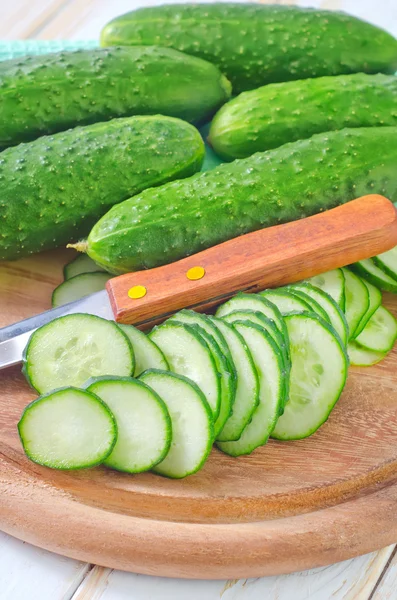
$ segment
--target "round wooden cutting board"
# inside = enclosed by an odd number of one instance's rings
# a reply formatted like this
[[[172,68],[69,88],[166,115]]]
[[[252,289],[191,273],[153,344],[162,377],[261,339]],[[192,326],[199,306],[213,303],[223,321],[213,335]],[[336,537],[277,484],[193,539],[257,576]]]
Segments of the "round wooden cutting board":
[[[369,368],[351,368],[346,389],[327,423],[311,438],[295,442],[272,441],[249,456],[237,459],[228,457],[215,449],[201,472],[183,480],[170,480],[149,473],[133,476],[99,468],[78,472],[59,472],[37,466],[25,458],[18,438],[16,426],[23,407],[35,397],[17,368],[0,372],[0,528],[21,539],[67,556],[105,566],[154,575],[201,578],[239,578],[284,573],[328,564],[374,550],[397,541],[397,351],[379,365]],[[52,253],[2,265],[0,269],[0,327],[49,308],[52,289],[62,278],[62,265],[74,255],[63,252]],[[385,295],[386,305],[397,313],[397,296]]]

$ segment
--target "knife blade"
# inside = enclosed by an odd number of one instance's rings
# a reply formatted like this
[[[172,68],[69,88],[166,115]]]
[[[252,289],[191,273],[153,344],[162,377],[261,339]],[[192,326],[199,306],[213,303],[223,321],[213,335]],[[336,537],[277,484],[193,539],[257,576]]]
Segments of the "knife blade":
[[[79,313],[91,314],[97,316],[107,319],[114,319],[114,317],[107,292],[104,290],[95,293],[73,302],[47,311],[6,327],[0,329],[0,369],[12,366],[21,362],[24,350],[32,333],[40,327],[48,323],[56,318],[70,314]]]

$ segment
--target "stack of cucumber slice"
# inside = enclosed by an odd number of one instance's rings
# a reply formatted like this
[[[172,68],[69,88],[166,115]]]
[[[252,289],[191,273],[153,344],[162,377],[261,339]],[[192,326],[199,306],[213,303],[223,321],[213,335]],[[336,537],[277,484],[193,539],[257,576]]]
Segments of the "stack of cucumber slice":
[[[250,453],[273,437],[279,440],[296,440],[310,436],[327,420],[345,385],[349,364],[367,366],[381,361],[392,348],[397,337],[397,322],[382,304],[382,293],[369,279],[358,274],[361,268],[354,266],[324,273],[305,281],[255,294],[239,293],[219,307],[215,315],[206,315],[183,309],[147,334],[129,325],[121,325],[90,315],[76,314],[62,317],[38,329],[32,336],[25,351],[23,370],[28,380],[41,396],[25,408],[18,427],[21,440],[27,456],[39,464],[58,469],[77,469],[103,464],[109,468],[132,473],[150,470],[164,476],[179,478],[195,473],[204,465],[214,443],[224,453],[236,457]],[[93,290],[91,284],[84,288],[83,277],[104,276],[89,259],[79,258],[65,267],[65,282],[59,286],[57,296],[68,301]],[[397,253],[391,250],[370,262],[390,279],[397,259]]]

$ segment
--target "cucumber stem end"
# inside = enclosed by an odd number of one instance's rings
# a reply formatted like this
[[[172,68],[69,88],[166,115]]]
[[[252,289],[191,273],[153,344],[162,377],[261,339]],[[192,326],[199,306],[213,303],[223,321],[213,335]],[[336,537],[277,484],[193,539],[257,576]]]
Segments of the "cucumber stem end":
[[[80,241],[74,244],[67,244],[66,248],[72,248],[78,251],[78,252],[87,253],[88,245],[87,241],[83,240],[84,241]]]

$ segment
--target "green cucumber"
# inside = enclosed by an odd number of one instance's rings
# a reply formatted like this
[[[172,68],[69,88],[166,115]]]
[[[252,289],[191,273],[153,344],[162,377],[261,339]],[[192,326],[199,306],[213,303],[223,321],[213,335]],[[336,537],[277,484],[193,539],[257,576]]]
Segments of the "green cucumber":
[[[292,6],[268,6],[252,3],[241,4],[228,2],[222,3],[214,3],[167,5],[141,8],[115,18],[105,26],[101,33],[101,45],[158,45],[175,48],[189,54],[204,58],[217,65],[232,82],[235,93],[272,82],[301,79],[355,72],[377,73],[382,72],[393,73],[397,68],[397,42],[392,36],[379,28],[347,14]]]
[[[362,282],[364,283],[367,288],[369,296],[369,306],[367,312],[365,313],[355,331],[354,335],[355,339],[363,330],[377,309],[381,306],[382,302],[382,295],[380,290],[369,282],[362,278]]]
[[[164,354],[171,370],[177,374],[187,377],[196,383],[203,392],[208,403],[215,421],[220,413],[221,405],[221,394],[220,375],[216,367],[216,362],[208,345],[195,326],[180,323],[176,321],[167,321],[160,326],[155,327],[150,334],[150,339],[154,341]]]
[[[268,332],[261,327],[249,321],[235,322],[234,327],[244,339],[251,353],[258,376],[259,384],[259,403],[250,421],[244,429],[238,441],[217,442],[217,446],[224,452],[232,456],[238,456],[248,454],[266,443],[275,425],[285,403],[285,396],[284,373],[280,350]]]
[[[221,431],[217,437],[217,441],[234,441],[239,439],[245,427],[250,421],[255,410],[259,403],[259,385],[257,373],[252,358],[252,356],[244,339],[230,324],[221,319],[215,317],[211,317],[211,321],[215,324],[225,338],[232,353],[237,376],[235,397],[231,414],[225,423]]]
[[[86,243],[80,246],[91,258],[112,272],[119,273],[155,267],[174,261],[248,232],[306,217],[342,204],[369,193],[383,194],[393,201],[397,201],[397,181],[395,175],[397,164],[397,127],[359,128],[321,134],[243,159],[221,165],[213,170],[179,181],[146,191],[112,208],[93,228]]]
[[[96,377],[104,375],[125,376],[131,376],[134,369],[135,361],[132,347],[127,337],[115,323],[93,315],[75,313],[55,319],[33,332],[24,351],[23,362],[23,371],[28,381],[32,387],[42,394],[61,387],[68,386],[80,387],[91,377]]]
[[[344,346],[332,327],[315,313],[298,313],[285,316],[290,340],[292,369],[291,370],[290,395],[283,414],[279,419],[271,437],[282,440],[288,440],[301,439],[309,436],[317,430],[327,419],[340,396],[346,381],[348,369],[348,359]]]
[[[355,337],[356,331],[359,327],[362,320],[365,316],[370,307],[370,300],[368,288],[364,283],[361,278],[347,268],[343,268],[343,272],[345,277],[345,285],[346,303],[345,314],[349,330],[349,339],[353,339]]]
[[[169,366],[164,355],[155,343],[143,332],[132,325],[117,324],[119,326],[127,337],[133,349],[135,360],[134,376],[137,377],[146,370],[151,369],[169,370]]]
[[[367,349],[361,346],[354,340],[351,340],[348,345],[348,353],[350,364],[353,366],[371,366],[380,362],[386,357],[387,353],[378,352]]]
[[[201,59],[186,55],[170,48],[147,47],[132,47],[99,48],[69,52],[59,52],[37,56],[28,56],[0,62],[0,118],[2,125],[0,133],[0,149],[78,126],[107,121],[113,118],[137,115],[166,115],[197,123],[208,120],[212,115],[230,96],[230,84],[215,66]]]
[[[342,269],[338,268],[312,277],[304,281],[315,287],[320,289],[332,297],[335,302],[339,305],[342,311],[345,311],[345,305],[346,301],[345,296],[345,277]]]
[[[65,265],[63,270],[64,280],[66,280],[78,275],[86,273],[102,271],[104,270],[100,267],[85,254],[80,254],[70,262]]]
[[[211,451],[214,433],[211,411],[203,393],[194,382],[182,376],[164,371],[154,370],[149,370],[141,376],[140,380],[152,388],[162,399],[166,405],[172,421],[172,445],[166,457],[152,469],[157,473],[172,478],[182,478],[197,472],[203,466]]]
[[[101,290],[105,288],[107,281],[112,277],[107,273],[100,271],[96,272],[82,273],[66,280],[56,287],[52,295],[52,307],[57,307],[69,303]]]
[[[170,449],[172,438],[172,424],[166,405],[157,393],[141,381],[130,378],[112,378],[106,376],[88,381],[86,389],[100,398],[110,409],[116,420],[118,434],[116,444],[107,458],[103,461],[106,466],[113,469],[129,473],[137,473],[149,470],[164,459]]]
[[[283,316],[291,312],[300,311],[312,311],[310,304],[303,298],[298,297],[288,290],[278,289],[268,289],[260,292],[260,295],[264,297],[275,305],[280,311]]]
[[[397,247],[395,247],[388,251],[377,256],[373,257],[374,263],[385,272],[388,276],[397,281]]]
[[[375,286],[382,290],[397,293],[397,281],[391,277],[378,266],[375,263],[373,259],[364,259],[350,266],[352,270]]]
[[[383,353],[389,352],[392,348],[397,338],[397,322],[394,316],[384,307],[380,306],[368,321],[360,334],[354,339],[359,345],[368,350]]]
[[[152,187],[174,179],[191,175],[200,169],[204,154],[204,146],[198,131],[190,124],[170,117],[156,116],[138,116],[81,127],[6,149],[0,155],[0,260],[12,260],[29,254],[75,241],[89,232],[94,222],[111,207],[148,187]]]
[[[330,316],[328,314],[315,298],[314,294],[310,295],[301,289],[294,286],[288,286],[284,289],[294,296],[294,297],[299,299],[305,303],[309,307],[308,310],[316,313],[323,319],[328,322],[332,324]]]
[[[296,140],[308,138],[317,133],[356,127],[393,126],[397,125],[397,77],[380,74],[370,75],[358,73],[333,77],[321,77],[268,85],[239,95],[221,108],[212,121],[208,139],[217,154],[228,160],[247,157],[255,153],[271,149]]]
[[[41,465],[56,469],[68,470],[92,467],[100,464],[111,454],[117,439],[117,426],[113,415],[105,403],[92,393],[71,387],[56,390],[35,400],[25,408],[18,424],[18,431],[25,452],[29,459]]]

